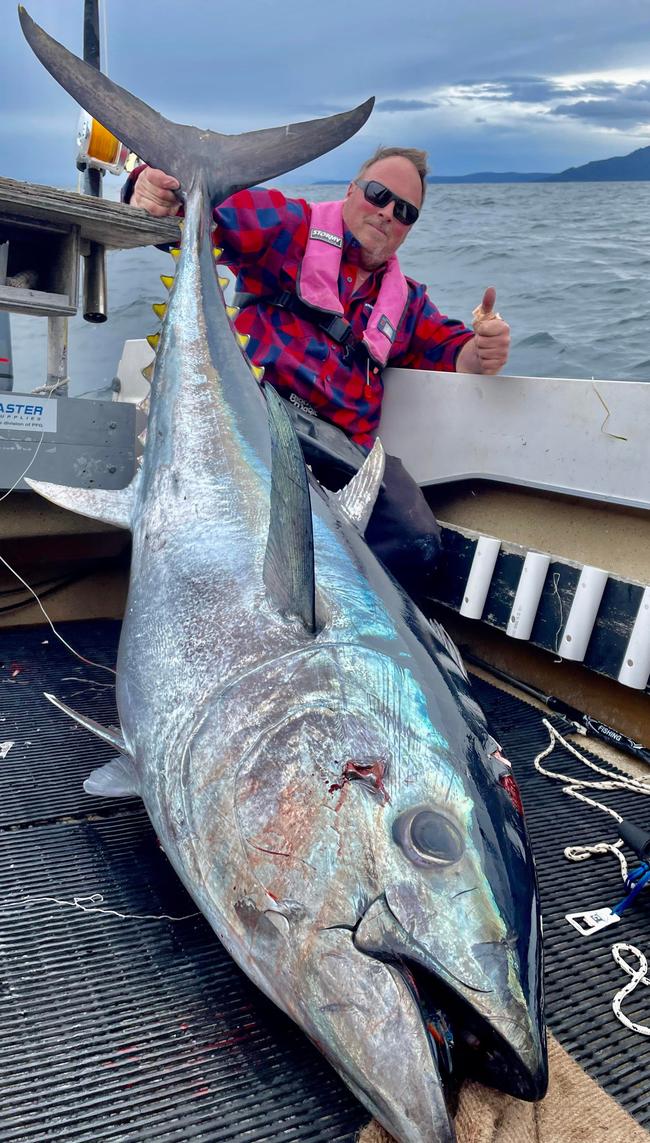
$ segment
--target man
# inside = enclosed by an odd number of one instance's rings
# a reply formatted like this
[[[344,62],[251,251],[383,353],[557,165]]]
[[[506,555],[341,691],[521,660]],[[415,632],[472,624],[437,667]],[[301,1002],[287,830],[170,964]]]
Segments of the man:
[[[418,149],[380,148],[363,166],[340,202],[308,204],[262,188],[237,193],[215,210],[215,243],[223,250],[219,259],[237,274],[238,301],[243,305],[236,320],[239,332],[250,336],[247,352],[254,363],[265,368],[265,380],[312,422],[297,426],[305,454],[321,482],[332,488],[344,484],[372,445],[379,422],[383,392],[382,370],[386,365],[495,375],[507,362],[510,340],[509,326],[493,311],[495,290],[486,290],[474,332],[441,314],[428,297],[425,286],[404,276],[395,255],[417,220],[426,189],[426,154]],[[388,458],[383,488],[366,533],[367,541],[412,595],[425,596],[439,545],[439,529],[420,491],[396,458]],[[158,217],[179,212],[178,181],[160,171],[139,167],[125,189],[124,199]]]

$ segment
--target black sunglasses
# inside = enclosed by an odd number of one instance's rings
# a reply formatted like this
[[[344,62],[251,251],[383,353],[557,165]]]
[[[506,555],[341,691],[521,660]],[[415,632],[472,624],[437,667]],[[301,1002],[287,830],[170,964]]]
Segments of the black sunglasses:
[[[404,225],[409,226],[415,223],[419,216],[419,210],[414,205],[399,197],[378,181],[372,180],[355,180],[355,184],[363,191],[365,200],[372,205],[382,208],[388,205],[391,201],[394,202],[394,218]]]

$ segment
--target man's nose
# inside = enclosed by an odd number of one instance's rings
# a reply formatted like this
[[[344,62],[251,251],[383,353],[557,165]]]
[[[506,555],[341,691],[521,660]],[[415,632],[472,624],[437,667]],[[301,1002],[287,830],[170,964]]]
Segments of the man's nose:
[[[394,207],[395,205],[394,200],[391,199],[386,206],[378,208],[381,215],[391,219],[394,217]]]

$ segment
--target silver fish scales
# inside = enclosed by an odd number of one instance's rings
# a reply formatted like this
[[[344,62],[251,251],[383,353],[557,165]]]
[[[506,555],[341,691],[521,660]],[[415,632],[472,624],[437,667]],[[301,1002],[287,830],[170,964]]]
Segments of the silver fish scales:
[[[542,1008],[539,915],[533,865],[513,778],[473,701],[460,658],[443,631],[422,616],[370,553],[357,526],[381,480],[381,446],[373,450],[362,478],[336,499],[308,479],[297,440],[278,397],[258,385],[228,320],[213,261],[211,208],[233,191],[291,169],[344,140],[365,121],[371,104],[327,120],[229,137],[171,123],[77,59],[38,28],[22,10],[23,30],[39,58],[85,108],[147,161],[179,177],[186,205],[183,244],[155,362],[145,462],[129,487],[117,493],[31,484],[58,504],[132,529],[133,558],[117,666],[117,696],[121,732],[92,728],[119,746],[122,756],[87,780],[90,792],[140,794],[169,860],[218,935],[240,966],[314,1041],[373,1115],[402,1143],[451,1143],[456,1086],[467,1075],[529,1100],[542,1097],[548,1082]]]

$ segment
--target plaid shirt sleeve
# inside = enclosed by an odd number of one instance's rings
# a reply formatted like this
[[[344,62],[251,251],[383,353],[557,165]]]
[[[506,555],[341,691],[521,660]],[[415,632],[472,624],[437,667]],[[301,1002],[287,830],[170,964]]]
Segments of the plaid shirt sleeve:
[[[277,189],[257,188],[238,192],[214,211],[215,229],[215,240],[224,252],[219,259],[238,275],[238,289],[258,295],[269,295],[277,291],[283,268],[290,262],[299,260],[307,242],[310,216],[309,205],[303,200],[289,200]]]
[[[461,347],[475,335],[460,321],[449,318],[440,312],[430,299],[424,286],[409,279],[409,286],[415,289],[415,298],[405,318],[405,332],[409,339],[407,349],[391,358],[390,364],[395,366],[442,371],[455,371],[457,357]]]

